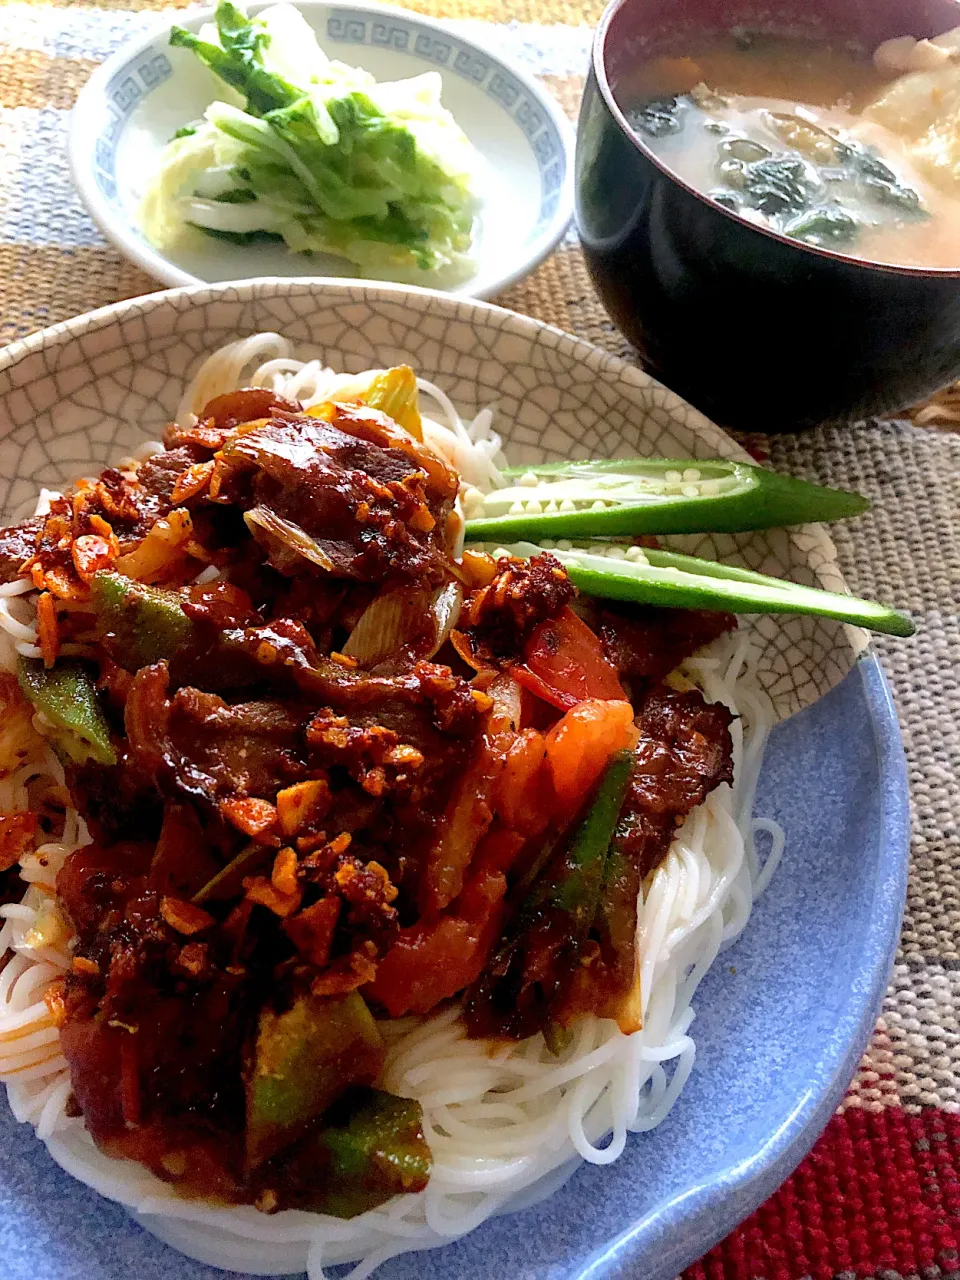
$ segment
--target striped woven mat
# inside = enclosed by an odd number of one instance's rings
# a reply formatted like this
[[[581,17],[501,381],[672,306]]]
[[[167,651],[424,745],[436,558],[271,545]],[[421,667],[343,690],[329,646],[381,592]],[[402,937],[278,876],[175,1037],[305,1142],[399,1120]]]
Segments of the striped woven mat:
[[[957,1015],[960,986],[960,730],[958,726],[960,523],[957,519],[960,437],[937,423],[958,413],[956,396],[944,412],[927,410],[919,419],[933,426],[889,421],[757,442],[780,468],[865,492],[875,504],[852,538],[841,529],[837,537],[843,570],[853,591],[896,601],[910,609],[920,628],[913,641],[878,646],[897,698],[909,761],[914,809],[913,862],[901,950],[877,1030],[843,1104],[811,1156],[759,1212],[687,1273],[685,1280],[960,1279],[960,1036]],[[84,214],[72,189],[65,157],[66,114],[90,70],[122,41],[156,20],[157,0],[39,3],[17,1],[0,7],[0,342],[79,313],[157,287],[108,247]],[[475,34],[543,79],[574,116],[600,0],[415,0],[412,6]],[[630,353],[594,295],[572,236],[535,274],[498,300],[619,353]]]

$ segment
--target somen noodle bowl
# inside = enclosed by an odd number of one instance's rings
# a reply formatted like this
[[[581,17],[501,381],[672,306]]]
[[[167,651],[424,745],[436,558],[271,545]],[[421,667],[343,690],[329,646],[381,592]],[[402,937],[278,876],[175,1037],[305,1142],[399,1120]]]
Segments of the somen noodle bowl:
[[[183,1199],[144,1166],[101,1153],[70,1106],[71,1082],[54,1015],[44,998],[51,982],[72,965],[71,930],[56,906],[55,877],[70,852],[91,840],[83,820],[68,801],[62,764],[27,715],[0,717],[0,813],[39,811],[49,801],[65,814],[55,835],[22,859],[23,900],[0,907],[0,950],[14,953],[0,974],[0,1071],[15,1118],[32,1124],[60,1166],[101,1193],[126,1205],[143,1225],[185,1253],[216,1266],[259,1274],[283,1274],[307,1269],[311,1280],[321,1280],[324,1266],[357,1261],[349,1276],[360,1280],[393,1255],[446,1243],[496,1214],[534,1203],[561,1184],[580,1160],[608,1165],[623,1152],[628,1134],[650,1130],[666,1117],[695,1065],[694,998],[698,985],[718,954],[742,932],[781,855],[785,837],[775,821],[752,816],[757,778],[774,711],[756,676],[756,657],[749,633],[734,631],[689,658],[668,680],[677,688],[698,686],[710,702],[723,702],[732,712],[734,784],[721,784],[682,822],[665,859],[644,883],[639,914],[639,946],[643,1030],[625,1036],[613,1020],[584,1015],[565,1046],[551,1053],[540,1034],[507,1044],[468,1038],[457,1002],[433,1014],[380,1023],[390,1047],[379,1086],[420,1103],[434,1166],[426,1190],[398,1197],[348,1220],[292,1209],[268,1217],[251,1205],[217,1206]],[[214,352],[188,387],[177,416],[182,424],[214,396],[244,386],[262,386],[309,406],[327,400],[351,378],[294,356],[287,342],[277,334],[260,334]],[[437,405],[437,420],[424,418],[424,440],[460,472],[465,485],[485,491],[500,484],[501,444],[488,409],[465,424],[440,389],[420,379],[420,391]],[[40,654],[33,586],[25,580],[0,587],[0,666],[13,673],[18,655]]]

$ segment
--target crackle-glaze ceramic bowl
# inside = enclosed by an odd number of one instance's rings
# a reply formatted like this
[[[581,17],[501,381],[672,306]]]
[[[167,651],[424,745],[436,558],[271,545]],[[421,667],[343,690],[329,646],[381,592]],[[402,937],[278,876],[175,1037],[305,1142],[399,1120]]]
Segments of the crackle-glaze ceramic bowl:
[[[377,1273],[386,1280],[615,1280],[671,1280],[771,1192],[808,1150],[842,1095],[872,1028],[892,959],[905,887],[907,832],[905,769],[894,712],[880,668],[859,633],[821,620],[788,618],[751,623],[762,650],[761,675],[783,720],[775,727],[760,778],[757,812],[780,820],[787,832],[787,853],[742,936],[707,975],[695,998],[697,1065],[675,1108],[656,1131],[631,1137],[623,1157],[610,1167],[580,1167],[549,1199],[493,1220],[448,1247],[392,1260]],[[58,487],[127,453],[164,426],[204,354],[230,339],[259,330],[277,330],[337,367],[353,370],[406,361],[444,388],[464,411],[494,403],[508,453],[517,461],[597,454],[742,457],[735,443],[642,371],[554,329],[485,304],[409,289],[316,281],[263,280],[174,291],[125,302],[38,333],[0,353],[0,517],[14,519],[30,507],[39,486]],[[122,1208],[68,1177],[33,1134],[0,1106],[0,1253],[4,1280],[129,1280],[214,1280],[223,1273],[173,1252],[134,1222]],[[741,537],[689,539],[686,547],[836,589],[842,587],[832,545],[821,528],[803,528]],[[169,1220],[140,1216],[150,1231],[163,1232]],[[69,1166],[67,1147],[52,1142],[51,1153]]]

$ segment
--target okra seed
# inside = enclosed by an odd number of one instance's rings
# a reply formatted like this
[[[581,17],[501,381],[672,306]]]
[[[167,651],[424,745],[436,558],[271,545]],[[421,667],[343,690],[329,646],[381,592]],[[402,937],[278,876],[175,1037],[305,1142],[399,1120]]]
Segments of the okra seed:
[[[550,514],[556,513],[558,510],[557,504],[555,500],[550,500],[544,509],[544,512]]]
[[[647,559],[642,549],[638,546],[632,546],[626,550],[625,555],[626,559],[634,563],[645,563]]]
[[[594,501],[590,509],[593,511],[603,511],[606,509],[606,505],[603,501],[598,499],[599,500]]]
[[[710,479],[702,482],[700,487],[702,495],[711,496],[719,495],[720,490],[720,484],[718,480],[714,479]]]
[[[688,468],[683,471],[682,480],[692,482],[701,480],[701,473],[698,469],[692,468]]]
[[[557,549],[565,552],[573,550],[573,543],[567,539],[562,539],[557,541],[556,546]]]
[[[564,513],[570,513],[577,511],[576,505],[571,499],[565,499],[560,502],[559,510]]]
[[[622,559],[624,555],[624,549],[615,545],[611,545],[606,549],[605,554],[607,558],[614,559]]]
[[[682,480],[683,476],[681,472],[676,470],[669,470],[664,473],[664,480],[670,484],[676,483]]]
[[[525,513],[523,505],[519,501],[512,504],[509,510],[509,515],[521,515]]]
[[[521,476],[518,483],[521,486],[530,488],[539,486],[539,480],[536,474],[532,471],[528,471]]]
[[[540,540],[540,546],[546,550],[553,550],[557,544],[551,539],[544,538]]]
[[[694,498],[699,496],[699,490],[696,484],[684,484],[681,489],[681,492],[683,496]]]
[[[532,499],[526,505],[526,513],[536,515],[542,514],[542,505],[540,501],[536,499]]]

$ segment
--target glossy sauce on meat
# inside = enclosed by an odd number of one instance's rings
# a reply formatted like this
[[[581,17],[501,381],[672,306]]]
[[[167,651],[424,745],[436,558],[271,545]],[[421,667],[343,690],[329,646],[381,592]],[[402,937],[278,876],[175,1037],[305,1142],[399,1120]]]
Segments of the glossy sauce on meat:
[[[61,635],[85,656],[68,677],[88,700],[87,753],[72,746],[67,779],[95,842],[71,854],[57,878],[58,901],[77,934],[73,965],[53,995],[77,1107],[102,1150],[139,1160],[190,1197],[351,1213],[425,1184],[430,1162],[415,1104],[385,1097],[374,1088],[387,1049],[376,1018],[425,1013],[469,988],[468,1021],[472,1034],[558,1036],[588,1010],[629,1023],[639,882],[665,854],[678,822],[731,772],[728,711],[660,682],[688,654],[731,624],[725,616],[589,608],[574,614],[575,588],[554,557],[454,560],[456,475],[384,414],[362,405],[324,405],[308,414],[260,389],[215,400],[194,426],[169,429],[166,449],[130,472],[111,470],[52,504],[49,515],[0,534],[0,575],[29,575],[39,591],[70,606],[55,614]],[[388,657],[344,654],[363,617],[394,616],[397,598],[423,614],[420,626],[400,632]],[[593,806],[614,804],[593,876],[573,884],[569,852]],[[562,885],[572,908],[545,916],[544,885]],[[344,1142],[356,1156],[357,1178],[329,1175]],[[10,828],[5,875],[27,834]],[[464,606],[447,622],[432,612],[444,597]],[[360,1155],[394,1142],[381,1163]]]

